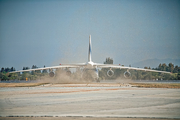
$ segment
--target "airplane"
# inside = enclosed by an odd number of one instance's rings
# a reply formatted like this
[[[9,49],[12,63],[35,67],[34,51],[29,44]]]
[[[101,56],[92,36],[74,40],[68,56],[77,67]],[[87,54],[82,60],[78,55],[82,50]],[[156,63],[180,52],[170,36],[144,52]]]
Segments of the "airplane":
[[[137,70],[146,71],[155,72],[166,73],[170,73],[170,72],[154,70],[150,69],[146,69],[140,68],[131,67],[121,66],[120,64],[118,65],[112,64],[108,64],[94,63],[92,60],[92,56],[91,58],[92,54],[91,41],[91,35],[89,35],[89,43],[88,58],[88,62],[84,63],[67,64],[59,64],[59,66],[56,66],[48,67],[33,69],[23,70],[8,72],[11,73],[23,72],[30,71],[43,70],[47,69],[45,70],[50,70],[49,75],[50,77],[54,77],[55,75],[55,71],[54,73],[53,69],[65,68],[67,69],[66,72],[67,75],[71,74],[71,70],[70,72],[69,68],[82,68],[84,72],[82,72],[82,76],[85,71],[92,71],[88,73],[91,74],[93,78],[93,79],[98,80],[99,78],[98,69],[101,68],[109,68],[109,70],[107,72],[107,76],[112,77],[114,74],[114,70],[113,72],[112,68],[121,69],[127,69],[124,73],[124,77],[127,78],[131,76],[131,72],[130,74],[129,70]]]

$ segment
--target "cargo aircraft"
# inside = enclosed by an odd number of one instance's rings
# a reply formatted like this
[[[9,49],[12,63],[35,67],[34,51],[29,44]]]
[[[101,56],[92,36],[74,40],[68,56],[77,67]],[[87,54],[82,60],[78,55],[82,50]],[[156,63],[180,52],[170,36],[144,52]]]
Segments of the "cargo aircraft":
[[[133,70],[149,71],[154,72],[169,73],[171,72],[162,71],[147,69],[131,67],[122,66],[119,64],[120,65],[110,64],[106,64],[94,63],[92,60],[92,56],[91,58],[92,53],[91,44],[91,34],[89,37],[89,45],[88,58],[88,62],[84,63],[68,64],[61,64],[58,66],[47,67],[34,69],[23,70],[8,72],[11,73],[22,72],[31,71],[42,70],[46,70],[44,69],[50,70],[49,72],[49,76],[52,77],[53,77],[55,76],[55,72],[52,70],[62,68],[66,68],[66,74],[69,75],[71,74],[71,70],[70,72],[69,68],[78,68],[82,69],[82,74],[83,76],[83,72],[88,71],[92,71],[88,73],[91,74],[92,78],[96,80],[98,80],[99,76],[98,73],[98,69],[103,68],[109,68],[108,72],[107,70],[107,74],[110,78],[111,77],[114,75],[114,70],[113,72],[112,68],[121,69],[127,69],[124,73],[124,77],[127,78],[131,76],[131,73],[128,71],[132,69]]]

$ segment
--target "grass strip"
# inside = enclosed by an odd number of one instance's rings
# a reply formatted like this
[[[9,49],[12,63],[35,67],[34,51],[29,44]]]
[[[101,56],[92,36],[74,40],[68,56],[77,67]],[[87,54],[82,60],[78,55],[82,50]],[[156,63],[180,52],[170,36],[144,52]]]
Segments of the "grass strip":
[[[180,83],[129,83],[132,85],[136,87],[150,88],[180,88]]]
[[[33,87],[43,85],[48,84],[50,83],[0,83],[0,87]]]

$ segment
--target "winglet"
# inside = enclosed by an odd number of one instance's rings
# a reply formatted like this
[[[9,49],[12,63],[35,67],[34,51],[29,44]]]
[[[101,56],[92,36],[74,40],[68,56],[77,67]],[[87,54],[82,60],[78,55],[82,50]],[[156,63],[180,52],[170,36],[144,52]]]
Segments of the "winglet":
[[[91,62],[91,35],[89,35],[89,51],[88,58],[88,62]]]

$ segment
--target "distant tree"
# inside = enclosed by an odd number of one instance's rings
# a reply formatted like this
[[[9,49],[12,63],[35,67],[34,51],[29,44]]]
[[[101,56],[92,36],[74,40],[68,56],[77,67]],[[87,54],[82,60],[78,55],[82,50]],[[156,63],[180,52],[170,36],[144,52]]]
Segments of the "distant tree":
[[[35,70],[35,73],[41,73],[41,70]],[[38,68],[35,64],[33,69],[37,69]]]
[[[26,70],[31,69],[28,67],[26,67]]]
[[[161,70],[161,66],[162,67],[160,63],[157,70]]]
[[[28,70],[30,68],[28,67],[23,67],[23,70]]]
[[[146,72],[146,73],[143,77],[144,80],[151,80],[152,79],[152,75],[151,72]]]
[[[107,60],[103,63],[106,64],[113,64],[113,59],[109,57],[105,59]]]
[[[141,80],[142,78],[142,71],[137,71],[136,78],[137,80]]]
[[[9,80],[8,76],[5,74],[3,74],[2,80]]]
[[[1,68],[1,72],[4,72],[4,68]]]
[[[176,65],[173,71],[173,73],[178,73],[178,66]]]
[[[162,72],[163,71],[166,71],[167,70],[167,66],[164,62],[161,67]]]
[[[9,74],[9,76],[8,76],[10,80],[14,80],[19,78],[17,73],[11,73],[13,74]]]
[[[46,69],[43,70],[42,73],[48,73]],[[44,68],[45,68],[45,66],[44,64]]]
[[[149,67],[144,67],[144,69],[152,69]]]
[[[9,74],[3,73],[5,72],[0,72],[0,80],[9,80],[8,75]]]
[[[144,67],[144,69],[148,69],[148,67]]]
[[[38,73],[41,73],[41,70],[34,70],[36,71],[31,71],[31,74],[34,75]],[[38,68],[35,64],[34,66],[33,64],[32,69],[37,69]]]
[[[5,68],[5,72],[8,73],[6,72],[10,72],[10,68]]]
[[[28,67],[23,67],[23,70],[27,70],[31,68]],[[27,71],[25,72],[21,72],[24,73],[30,73]]]
[[[180,71],[177,76],[177,79],[180,80]]]
[[[0,82],[2,80],[3,74],[4,73],[0,72]]]
[[[171,63],[169,63],[168,67],[168,71],[171,72],[175,71],[174,70],[174,65]]]
[[[22,78],[20,79],[25,80],[27,80],[25,79],[30,77],[30,74],[25,72],[22,74]]]
[[[10,71],[15,71],[15,68],[11,67]]]
[[[35,75],[35,71],[31,71],[31,74],[34,75]],[[37,67],[34,65],[33,64],[32,69],[35,69]]]

